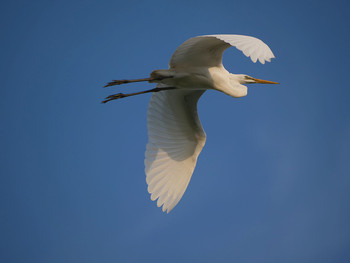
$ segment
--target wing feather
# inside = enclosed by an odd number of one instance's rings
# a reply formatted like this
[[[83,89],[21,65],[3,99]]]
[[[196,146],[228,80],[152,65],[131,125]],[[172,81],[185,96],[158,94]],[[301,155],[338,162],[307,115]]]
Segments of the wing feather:
[[[146,147],[145,158],[145,171],[148,188],[152,201],[157,200],[157,204],[164,211],[170,212],[181,199],[188,185],[196,165],[197,159],[205,143],[206,136],[198,117],[197,108],[197,103],[204,90],[182,89],[180,90],[167,90],[153,93],[148,108],[147,121],[149,142]],[[222,54],[229,46],[234,46],[241,51],[254,62],[258,61],[263,64],[275,57],[269,47],[262,41],[254,37],[239,35],[207,35],[192,38],[186,41],[176,49],[170,60],[170,69],[198,67],[217,67],[222,66]],[[164,84],[158,84],[159,88]]]
[[[177,48],[172,56],[169,64],[171,68],[189,67],[204,66],[209,67],[220,66],[222,63],[222,57],[223,53],[228,47],[233,46],[241,51],[255,63],[258,59],[263,65],[266,61],[270,62],[271,58],[275,57],[270,48],[262,41],[254,37],[241,35],[207,35],[203,36],[200,36],[189,39]]]
[[[153,201],[158,199],[157,203],[158,207],[163,206],[163,211],[170,212],[179,201],[183,195],[187,187],[195,167],[198,156],[204,146],[206,137],[205,133],[200,123],[197,112],[197,103],[204,90],[172,90],[153,93],[149,105],[147,119],[149,141],[146,147],[145,160],[145,165],[146,181],[148,185],[148,190]]]

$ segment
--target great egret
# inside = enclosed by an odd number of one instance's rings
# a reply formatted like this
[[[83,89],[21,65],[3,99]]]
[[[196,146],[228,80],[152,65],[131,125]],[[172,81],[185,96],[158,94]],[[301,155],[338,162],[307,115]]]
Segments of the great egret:
[[[263,80],[240,74],[232,74],[227,71],[222,64],[222,54],[228,47],[233,46],[240,50],[255,63],[258,60],[263,64],[275,57],[268,46],[260,40],[254,37],[239,35],[204,35],[189,39],[177,48],[170,60],[169,69],[165,70],[154,70],[148,78],[129,80],[115,80],[107,84],[106,87],[128,83],[144,81],[157,84],[156,88],[135,93],[125,94],[120,93],[109,96],[102,102],[105,103],[112,100],[140,94],[153,92],[148,108],[147,121],[149,142],[146,147],[145,158],[145,166],[146,180],[149,192],[153,201],[157,199],[157,207],[163,206],[162,210],[169,213],[181,199],[188,185],[196,164],[198,156],[206,142],[206,135],[201,125],[197,112],[197,102],[201,95],[208,89],[217,90],[236,98],[247,96],[247,87],[241,84],[261,83],[270,84],[279,84],[275,82]]]

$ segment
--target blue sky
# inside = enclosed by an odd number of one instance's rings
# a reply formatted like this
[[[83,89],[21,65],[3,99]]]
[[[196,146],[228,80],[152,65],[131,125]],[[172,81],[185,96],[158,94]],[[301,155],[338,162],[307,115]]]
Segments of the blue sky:
[[[1,118],[0,237],[0,262],[279,262],[350,262],[350,220],[350,116],[349,57],[349,1],[92,1],[8,1],[1,4],[0,13],[0,73],[1,81],[0,114]],[[207,139],[188,189],[180,202],[170,214],[162,213],[150,199],[146,189],[143,160],[147,141],[146,112],[150,94],[104,104],[99,103],[108,94],[140,90],[153,87],[146,83],[107,89],[100,88],[113,79],[147,77],[152,70],[166,68],[172,53],[182,42],[193,36],[218,33],[244,34],[260,38],[270,46],[276,57],[272,62],[264,65],[253,63],[233,47],[224,53],[224,66],[231,72],[280,82],[280,85],[248,85],[248,96],[238,100],[214,91],[206,92],[199,102],[200,119],[207,134]]]

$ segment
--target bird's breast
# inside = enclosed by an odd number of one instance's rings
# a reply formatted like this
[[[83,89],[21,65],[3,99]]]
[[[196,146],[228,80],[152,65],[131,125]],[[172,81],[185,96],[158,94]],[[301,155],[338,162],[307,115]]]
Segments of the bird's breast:
[[[242,97],[247,95],[247,87],[234,80],[231,79],[230,74],[227,70],[222,67],[212,67],[214,68],[209,68],[209,72],[212,80],[213,82],[213,89],[220,91],[230,96],[235,97]]]

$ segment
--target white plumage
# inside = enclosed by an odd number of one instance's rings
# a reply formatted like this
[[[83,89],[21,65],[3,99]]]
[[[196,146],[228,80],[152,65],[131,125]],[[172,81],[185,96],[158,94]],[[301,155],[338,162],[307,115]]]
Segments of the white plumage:
[[[147,119],[149,141],[147,145],[145,157],[145,169],[148,188],[152,200],[158,199],[157,206],[163,205],[163,210],[169,212],[179,202],[187,187],[194,170],[198,156],[205,144],[206,136],[198,118],[197,109],[197,101],[205,90],[191,90],[183,89],[174,91],[164,91],[153,94],[149,104]],[[206,67],[222,67],[222,54],[229,46],[234,46],[243,52],[246,56],[250,56],[253,62],[259,61],[263,64],[275,57],[269,47],[259,39],[253,37],[237,35],[210,35],[192,38],[183,43],[172,55],[169,65],[171,70],[178,70],[185,69],[187,74],[189,68]]]
[[[222,54],[228,47],[233,46],[243,52],[246,56],[251,58],[254,63],[258,60],[263,64],[267,61],[270,62],[275,56],[267,45],[259,39],[250,36],[236,35],[208,35],[204,36],[200,36],[189,39],[179,46],[172,56],[169,64],[171,68],[193,66],[203,67],[204,66],[210,67],[211,66],[218,66],[222,65]]]
[[[242,97],[247,95],[247,87],[241,84],[258,83],[277,84],[277,82],[267,81],[240,74],[231,74],[222,65],[222,54],[228,47],[233,46],[240,50],[254,62],[258,60],[263,64],[275,57],[268,46],[260,40],[254,37],[238,35],[208,35],[191,38],[178,47],[171,57],[168,70],[156,70],[152,72],[150,78],[145,79],[113,81],[108,86],[140,81],[148,81],[152,83],[158,83],[155,89],[137,93],[112,95],[106,98],[105,102],[116,99],[148,92],[153,92],[148,108],[147,123],[149,140],[146,147],[145,160],[145,170],[148,189],[152,200],[157,200],[158,207],[162,206],[163,211],[171,211],[181,199],[188,185],[196,165],[197,159],[205,143],[206,135],[201,125],[197,112],[197,102],[201,95],[208,89],[218,90],[234,97]]]
[[[187,187],[195,167],[197,158],[205,143],[206,136],[198,118],[197,109],[197,102],[199,98],[204,92],[203,90],[172,90],[170,91],[164,91],[153,94],[149,104],[147,119],[148,133],[149,141],[146,147],[145,160],[145,169],[148,188],[152,200],[159,198],[157,204],[159,206],[163,205],[163,211],[167,210],[168,212],[179,202]]]

